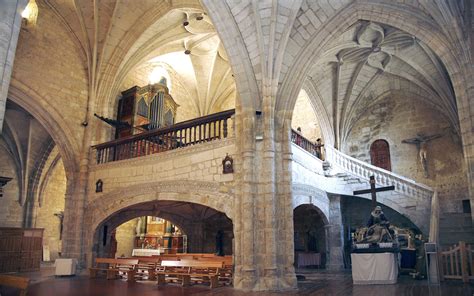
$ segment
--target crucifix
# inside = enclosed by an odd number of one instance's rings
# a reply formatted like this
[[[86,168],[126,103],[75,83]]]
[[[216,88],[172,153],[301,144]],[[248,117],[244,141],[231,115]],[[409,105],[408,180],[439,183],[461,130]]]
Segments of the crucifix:
[[[437,134],[426,136],[424,134],[420,133],[414,138],[402,140],[402,143],[412,144],[416,145],[420,159],[421,164],[424,171],[424,176],[428,178],[427,158],[427,154],[428,142],[442,136],[441,134]]]
[[[395,186],[390,186],[375,188],[375,178],[374,176],[370,176],[370,184],[371,188],[370,189],[358,190],[353,192],[354,195],[359,195],[369,193],[371,193],[372,201],[372,208],[375,208],[377,202],[376,199],[376,192],[381,192],[386,191],[395,190]]]

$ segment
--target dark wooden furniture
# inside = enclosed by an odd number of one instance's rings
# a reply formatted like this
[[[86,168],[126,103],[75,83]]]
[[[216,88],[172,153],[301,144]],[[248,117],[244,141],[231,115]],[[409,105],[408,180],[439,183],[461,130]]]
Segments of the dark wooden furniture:
[[[89,268],[91,278],[97,277],[99,272],[105,272],[107,279],[114,279],[118,278],[121,274],[126,275],[127,281],[131,282],[135,281],[135,277],[136,267],[140,261],[137,259],[126,259],[100,258],[96,258],[94,267]]]
[[[35,271],[39,270],[42,257],[42,243],[43,229],[11,228],[0,228],[0,273],[7,272]]]
[[[20,290],[20,296],[26,296],[30,279],[22,277],[7,275],[0,275],[0,287],[4,286],[7,287],[12,287],[17,289]]]
[[[117,120],[121,122],[125,122],[130,125],[116,128],[116,138],[121,138],[141,133],[146,131],[168,126],[173,125],[175,121],[178,104],[173,99],[169,92],[168,88],[165,84],[157,83],[141,87],[135,86],[127,90],[122,92],[122,98],[119,100],[117,116]]]

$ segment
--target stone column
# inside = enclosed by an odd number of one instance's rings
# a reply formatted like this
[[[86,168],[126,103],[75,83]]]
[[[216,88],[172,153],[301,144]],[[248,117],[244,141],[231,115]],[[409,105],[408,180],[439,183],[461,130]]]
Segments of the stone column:
[[[332,270],[340,270],[344,268],[343,252],[344,252],[343,228],[341,208],[340,195],[329,195],[330,202],[329,209],[329,224],[325,226],[326,230],[327,237],[328,243],[328,250],[329,252],[327,258],[327,269]]]
[[[255,233],[255,229],[260,223],[260,219],[257,219],[254,213],[255,209],[254,203],[257,198],[255,183],[254,169],[256,160],[255,153],[255,111],[251,109],[243,110],[240,106],[236,106],[236,145],[238,149],[238,153],[234,163],[236,166],[235,181],[236,179],[235,191],[234,220],[233,218],[235,247],[234,260],[235,270],[234,275],[234,287],[238,289],[249,290],[254,289],[257,279],[255,242],[256,238]]]
[[[17,43],[21,25],[21,14],[28,2],[28,0],[0,0],[0,79],[0,132],[1,132],[3,124],[5,109],[8,91],[13,65]]]

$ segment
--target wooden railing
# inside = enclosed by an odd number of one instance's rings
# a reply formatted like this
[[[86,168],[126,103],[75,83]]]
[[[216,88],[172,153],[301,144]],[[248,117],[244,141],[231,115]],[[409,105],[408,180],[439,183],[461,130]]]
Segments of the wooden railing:
[[[296,131],[292,129],[291,134],[291,141],[308,152],[321,159],[322,159],[322,155],[321,153],[322,149],[322,145],[318,145],[312,142],[300,134]]]
[[[474,248],[462,241],[459,244],[449,248],[448,250],[440,252],[440,271],[442,280],[449,279],[456,279],[461,280],[466,283],[470,280],[474,280]]]
[[[235,109],[229,110],[186,121],[178,123],[174,125],[112,141],[92,146],[96,151],[96,160],[98,164],[127,159],[143,156],[188,146],[217,139],[227,138],[229,131],[228,127],[230,118],[235,114]]]

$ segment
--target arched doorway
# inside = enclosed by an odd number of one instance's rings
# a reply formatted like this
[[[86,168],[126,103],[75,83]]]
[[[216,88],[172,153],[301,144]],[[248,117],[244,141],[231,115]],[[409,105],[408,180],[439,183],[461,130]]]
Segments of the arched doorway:
[[[326,227],[328,222],[322,211],[312,204],[304,204],[295,208],[293,216],[294,224],[294,238],[295,260],[295,265],[297,268],[308,267],[317,267],[321,268],[325,266],[327,250]]]
[[[382,168],[386,170],[391,171],[391,167],[390,152],[389,145],[387,141],[382,139],[378,139],[371,144],[370,148],[370,152],[371,164],[378,167]]]
[[[223,255],[233,255],[233,222],[223,213],[203,205],[188,202],[176,201],[151,201],[130,206],[116,212],[104,220],[96,229],[93,241],[93,257],[132,257],[134,249],[142,249],[159,250],[163,253],[219,253]]]

